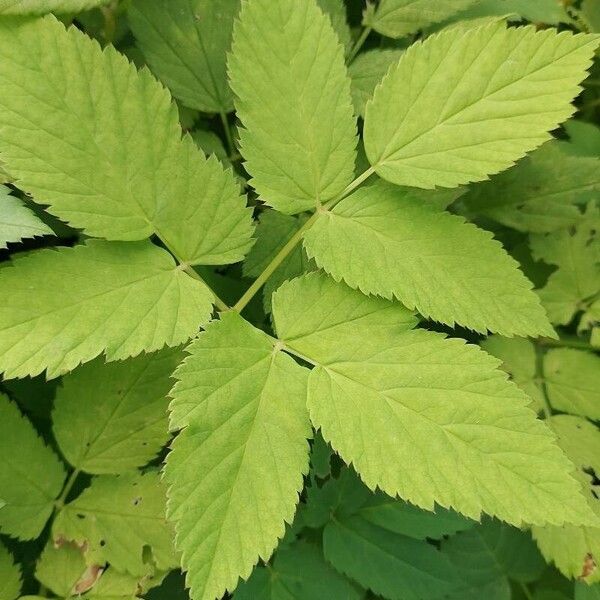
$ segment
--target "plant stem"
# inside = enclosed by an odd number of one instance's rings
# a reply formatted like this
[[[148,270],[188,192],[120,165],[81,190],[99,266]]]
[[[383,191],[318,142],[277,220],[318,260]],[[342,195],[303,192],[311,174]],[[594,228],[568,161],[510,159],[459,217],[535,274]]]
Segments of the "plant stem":
[[[287,242],[233,307],[232,310],[241,312],[274,272],[294,249],[302,239],[305,232],[315,223],[319,216],[321,211],[314,213],[294,235]],[[364,172],[350,183],[338,196],[327,202],[322,206],[322,211],[332,208],[339,202],[358,187],[362,183],[375,172],[375,167],[371,167]]]
[[[541,338],[537,343],[542,346],[547,347],[563,347],[594,351],[595,350],[590,343],[584,340],[574,339],[563,339],[557,340],[549,338]]]
[[[349,64],[353,61],[365,42],[372,30],[372,27],[364,27],[358,39],[357,39],[350,52],[347,59],[347,64]]]
[[[221,111],[219,114],[221,119],[226,139],[229,157],[233,163],[234,158],[237,153],[233,140],[232,134],[227,116],[225,112]]]
[[[523,593],[527,599],[528,600],[533,600],[533,596],[531,592],[526,584],[521,582],[520,584],[521,590],[522,588]]]
[[[80,473],[80,469],[75,469],[70,475],[58,499],[56,500],[55,505],[58,510],[60,510],[64,507],[66,499],[74,484],[77,478]]]
[[[543,409],[545,419],[549,419],[552,415],[552,409],[548,398],[547,389],[545,381],[543,369],[544,353],[543,349],[539,345],[536,349],[536,378],[539,383],[541,388],[542,406],[542,411]]]

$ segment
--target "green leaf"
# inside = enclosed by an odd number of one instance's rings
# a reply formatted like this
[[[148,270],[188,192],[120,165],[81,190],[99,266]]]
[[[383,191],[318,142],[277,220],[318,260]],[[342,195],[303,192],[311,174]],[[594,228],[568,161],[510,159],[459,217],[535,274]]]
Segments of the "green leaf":
[[[182,141],[176,108],[165,89],[146,71],[139,72],[110,45],[104,50],[74,27],[67,29],[52,17],[37,20],[4,19],[0,24],[0,85],[4,91],[0,100],[0,153],[18,184],[38,202],[49,205],[50,212],[90,235],[117,240],[140,240],[157,233],[181,260],[193,264],[224,264],[241,260],[251,244],[251,217],[235,179],[215,158],[206,159],[187,135]]]
[[[51,12],[62,13],[75,13],[85,11],[107,3],[111,0],[0,0],[0,15],[46,14]]]
[[[2,458],[0,462],[0,532],[24,539],[33,539],[40,534],[52,512],[54,507],[54,501],[60,493],[65,476],[62,464],[56,456],[44,443],[28,420],[22,416],[16,405],[0,393],[0,451]]]
[[[240,140],[246,168],[252,177],[251,183],[263,200],[281,212],[292,214],[307,210],[340,194],[352,179],[356,152],[356,124],[352,114],[350,83],[344,63],[344,53],[328,18],[320,11],[314,0],[253,0],[243,4],[239,20],[234,27],[234,40],[229,65],[231,85],[236,95],[237,115],[241,121]]]
[[[0,542],[0,600],[14,600],[20,595],[21,589],[21,572],[20,568],[14,561],[11,555],[4,545]]]
[[[483,523],[467,531],[461,532],[442,543],[442,550],[455,566],[461,578],[474,587],[480,588],[491,581],[508,578],[523,583],[533,582],[538,579],[546,567],[544,560],[528,532],[524,532],[494,520],[486,519]]]
[[[132,30],[153,72],[172,90],[173,94],[187,106],[205,112],[227,112],[233,109],[233,98],[227,82],[226,55],[231,45],[234,18],[239,11],[240,0],[219,0],[218,5],[212,0],[135,0],[130,6],[128,14]]]
[[[531,399],[532,407],[539,412],[544,406],[543,394],[537,374],[537,359],[535,346],[531,341],[521,338],[506,338],[497,335],[489,337],[479,345],[488,353],[502,361],[501,368],[508,373],[517,386]]]
[[[79,368],[63,378],[63,386],[58,390],[53,413],[53,432],[62,453],[72,466],[89,473],[102,474],[117,474],[147,464],[169,440],[167,415],[168,401],[167,395],[172,385],[171,375],[183,357],[181,350],[177,348],[144,355],[122,362],[105,363],[99,358]]]
[[[546,390],[548,394],[548,398],[553,408],[576,415],[587,417],[593,420],[600,420],[600,358],[594,353],[566,348],[548,350],[544,358],[544,373]]]
[[[577,582],[575,586],[575,600],[600,600],[600,584],[593,585],[589,585],[581,582]]]
[[[330,19],[333,30],[337,34],[339,41],[345,49],[346,53],[350,50],[352,43],[352,35],[347,20],[347,14],[344,0],[317,0],[317,5]]]
[[[10,195],[10,189],[0,184],[0,248],[7,248],[6,244],[10,242],[18,242],[24,239],[47,235],[53,235],[53,231],[32,212],[18,199]]]
[[[341,599],[346,600],[360,600],[362,594],[348,580],[333,569],[324,559],[322,552],[317,546],[301,541],[282,548],[277,552],[272,567],[258,567],[247,582],[242,583],[234,595],[235,600],[288,600],[292,599],[305,600]]]
[[[376,9],[368,8],[364,15],[363,24],[388,37],[399,38],[418,31],[428,25],[442,21],[475,3],[477,0],[415,0],[381,0]]]
[[[426,542],[395,534],[378,527],[356,515],[345,518],[338,518],[326,526],[323,536],[324,552],[326,559],[339,571],[349,576],[365,587],[392,600],[413,600],[441,598],[459,586],[459,582],[448,559],[431,545]]]
[[[591,218],[570,230],[564,230],[545,235],[532,235],[529,240],[534,258],[559,267],[550,276],[544,288],[539,291],[539,295],[552,323],[563,325],[568,324],[579,310],[584,310],[592,304],[595,296],[600,293],[600,240],[596,232],[598,214],[595,210],[590,216]]]
[[[442,212],[412,196],[410,190],[401,190],[386,182],[379,181],[373,185],[361,188],[343,200],[330,211],[324,212],[304,237],[304,244],[309,257],[337,280],[343,279],[345,283],[368,294],[376,294],[387,298],[396,297],[408,307],[419,311],[423,316],[452,326],[458,324],[483,333],[488,330],[507,335],[555,335],[529,282],[518,269],[518,265],[488,233],[468,223],[461,217]]]
[[[224,146],[222,140],[214,132],[201,129],[197,129],[190,134],[195,143],[203,152],[207,156],[214,154],[220,161],[224,162],[229,161],[227,151]]]
[[[533,534],[540,549],[546,560],[553,562],[561,573],[570,578],[578,578],[590,584],[600,582],[600,571],[595,564],[600,552],[600,526],[585,526],[579,527],[566,525],[562,527],[533,527]],[[595,425],[579,417],[567,415],[558,415],[550,418],[549,423],[557,435],[559,445],[578,468],[578,477],[585,489],[588,503],[600,518],[599,486],[594,483],[590,473],[600,473],[600,432]]]
[[[45,548],[36,566],[35,576],[38,581],[56,595],[68,598],[83,591],[88,591],[82,585],[88,568],[81,550],[75,544],[63,543],[57,546],[50,542]],[[94,580],[94,575],[90,573],[92,583]]]
[[[349,67],[348,72],[352,81],[351,91],[355,113],[363,118],[367,102],[373,97],[374,90],[392,65],[398,62],[404,51],[399,49],[376,49],[363,53],[359,54]]]
[[[537,31],[534,27],[507,28],[504,23],[494,23],[464,31],[446,31],[412,45],[380,84],[366,110],[364,136],[366,153],[376,172],[382,177],[396,184],[427,188],[454,187],[469,182],[480,181],[511,166],[514,162],[550,138],[549,132],[575,112],[571,100],[577,95],[598,42],[595,36],[558,33],[552,29]]]
[[[48,378],[56,377],[95,357],[104,351],[108,360],[120,360],[167,346],[176,346],[195,335],[199,327],[209,320],[212,310],[212,294],[205,285],[191,278],[177,267],[169,254],[148,242],[128,243],[92,241],[84,245],[56,250],[41,250],[15,260],[13,266],[0,270],[0,368],[7,378],[35,375],[46,369]],[[31,281],[36,281],[35,294],[31,293]]]
[[[77,498],[65,506],[54,521],[52,533],[55,540],[67,539],[81,545],[85,544],[86,563],[102,565],[108,563],[117,570],[136,576],[143,576],[152,571],[154,565],[161,570],[167,570],[178,565],[174,555],[171,527],[167,524],[165,516],[165,493],[157,472],[131,473],[113,476],[99,476],[93,479],[91,485]],[[151,555],[151,563],[147,557],[149,548]]]
[[[190,355],[175,373],[178,381],[172,392],[171,423],[173,428],[185,428],[177,437],[167,460],[165,477],[169,485],[169,516],[176,524],[177,542],[193,599],[212,600],[235,588],[239,577],[246,579],[259,558],[267,561],[283,532],[285,523],[291,523],[308,465],[308,443],[310,429],[306,405],[306,383],[308,372],[276,348],[267,335],[251,326],[235,313],[223,313],[220,321],[211,323],[188,348]]]
[[[532,523],[589,523],[595,520],[571,474],[573,467],[556,446],[552,434],[527,406],[528,398],[497,369],[498,362],[475,346],[428,331],[396,327],[387,317],[388,329],[376,327],[378,299],[363,298],[362,312],[355,311],[358,293],[338,284],[348,297],[347,303],[330,301],[330,294],[319,291],[326,284],[323,276],[309,275],[283,285],[274,297],[274,315],[278,336],[285,347],[316,364],[309,377],[308,404],[313,424],[321,429],[323,436],[348,464],[352,464],[366,484],[431,511],[436,503],[477,519],[483,511],[513,524]],[[375,315],[362,320],[360,315],[370,312]],[[331,328],[332,313],[337,323]]]
[[[563,142],[561,148],[566,152],[579,156],[596,157],[600,157],[600,128],[592,123],[572,119],[563,124],[563,126],[570,139],[568,143]]]
[[[540,233],[551,232],[574,225],[582,220],[582,215],[577,205],[595,198],[600,190],[600,163],[599,159],[577,156],[570,156],[563,151],[561,145],[550,142],[524,159],[511,169],[492,177],[491,181],[474,186],[464,200],[468,209],[478,214],[491,218],[504,225],[521,231]]]

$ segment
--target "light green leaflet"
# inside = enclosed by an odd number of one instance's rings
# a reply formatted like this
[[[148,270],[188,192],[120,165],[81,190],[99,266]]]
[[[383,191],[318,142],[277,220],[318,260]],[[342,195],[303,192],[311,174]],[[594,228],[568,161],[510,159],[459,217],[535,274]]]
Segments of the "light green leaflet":
[[[386,36],[397,38],[416,32],[428,25],[442,21],[454,14],[474,4],[476,0],[381,0],[376,8],[369,3],[363,17],[363,24]]]
[[[412,45],[376,89],[373,99],[366,107],[364,137],[366,153],[376,172],[393,183],[426,188],[453,187],[469,182],[480,181],[511,166],[514,162],[550,138],[549,132],[575,112],[571,100],[577,95],[598,42],[595,36],[557,32],[552,29],[537,31],[534,27],[507,28],[504,23],[493,23],[478,28],[440,33]]]
[[[306,405],[306,383],[308,372],[275,348],[267,335],[248,324],[236,313],[224,313],[220,321],[211,323],[188,348],[190,355],[176,372],[177,383],[172,392],[171,419],[173,428],[185,428],[177,437],[167,460],[165,477],[169,485],[169,517],[175,522],[177,547],[182,553],[182,565],[187,571],[187,583],[195,600],[212,600],[235,588],[239,577],[248,578],[258,559],[268,560],[284,530],[285,523],[291,522],[308,467],[308,443],[310,429]]]
[[[65,506],[54,521],[52,532],[54,540],[67,540],[76,542],[80,546],[85,545],[86,563],[103,565],[108,562],[117,570],[141,577],[152,572],[155,565],[160,571],[174,568],[178,563],[174,554],[171,528],[165,519],[165,491],[156,472],[139,473],[131,472],[115,476],[99,476],[93,479],[90,487],[86,488],[80,496]]]
[[[206,159],[187,136],[182,141],[176,108],[167,92],[146,70],[138,73],[125,57],[109,46],[104,50],[74,27],[67,29],[52,17],[36,20],[3,19],[0,25],[0,86],[4,90],[0,102],[0,156],[22,189],[30,193],[37,202],[50,205],[49,211],[90,235],[118,240],[139,240],[156,233],[180,260],[192,264],[224,264],[239,261],[251,244],[251,216],[232,173],[225,170],[215,158]]]
[[[410,330],[410,325],[396,326],[388,315],[384,320],[381,311],[391,310],[375,298],[371,307],[367,297],[314,273],[283,285],[274,296],[273,309],[277,333],[284,345],[317,365],[309,375],[308,404],[313,424],[347,463],[351,463],[368,486],[402,498],[431,511],[436,503],[477,519],[483,511],[513,524],[534,523],[592,522],[594,518],[580,492],[580,486],[571,475],[573,467],[556,446],[549,428],[535,418],[523,393],[497,369],[498,362],[474,346],[424,330]],[[345,289],[349,300],[332,305],[327,287]]]
[[[10,195],[10,190],[6,187],[0,184],[0,248],[6,248],[7,242],[18,242],[26,238],[32,238],[38,236],[53,235],[53,231],[44,223],[31,211],[25,207],[22,201]]]
[[[348,71],[352,81],[351,90],[355,113],[360,116],[364,116],[366,104],[372,97],[376,87],[391,66],[399,60],[404,51],[399,49],[375,49],[359,54],[356,58],[349,66]]]
[[[235,594],[235,600],[288,600],[295,598],[310,600],[361,600],[362,593],[326,562],[320,549],[315,545],[301,541],[278,550],[273,563],[267,567],[257,567],[248,581],[240,584]]]
[[[557,266],[557,270],[551,274],[545,286],[538,292],[552,324],[567,325],[577,312],[589,308],[600,293],[600,239],[597,234],[598,211],[588,212],[590,218],[571,230],[563,230],[545,235],[531,235],[530,240],[531,250],[535,259]]]
[[[108,360],[120,360],[167,346],[176,346],[194,336],[200,326],[209,320],[212,310],[212,294],[204,284],[191,278],[178,267],[168,253],[146,241],[133,243],[92,240],[85,245],[55,250],[41,250],[15,260],[12,266],[0,270],[0,369],[9,378],[35,375],[46,369],[48,378],[56,377],[104,352]],[[37,281],[35,294],[31,294],[31,281]]]
[[[243,4],[239,20],[234,29],[234,40],[229,65],[231,85],[236,95],[237,115],[244,126],[240,130],[241,149],[252,184],[263,200],[281,212],[292,214],[309,209],[340,194],[352,179],[356,152],[356,124],[352,114],[350,83],[344,63],[344,53],[327,17],[320,11],[314,0],[253,0]]]
[[[82,552],[75,544],[63,543],[59,548],[49,543],[43,551],[37,564],[35,574],[38,581],[56,595],[68,598],[77,593],[87,591],[84,587],[78,585],[83,578],[87,568]]]
[[[537,359],[535,346],[531,341],[521,338],[507,338],[496,335],[487,338],[479,345],[488,353],[502,361],[501,368],[508,373],[516,384],[531,400],[534,410],[539,411],[543,409],[544,404],[543,393],[537,372]]]
[[[595,158],[567,155],[563,150],[564,144],[549,142],[509,170],[492,177],[491,181],[478,184],[472,188],[464,200],[468,209],[476,214],[489,217],[504,225],[520,231],[540,233],[550,232],[577,224],[582,220],[582,214],[577,205],[596,198],[600,189],[600,161]]]
[[[21,587],[21,572],[19,566],[14,563],[12,556],[2,543],[0,543],[0,600],[15,600],[20,595]]]
[[[75,13],[90,9],[107,3],[111,0],[0,0],[0,15],[44,14],[49,12],[64,13]]]
[[[231,44],[234,17],[239,13],[240,0],[135,0],[129,8],[129,21],[134,34],[153,71],[186,106],[205,112],[227,112],[233,109],[233,98],[227,82],[226,56]]]
[[[448,559],[435,548],[426,542],[399,535],[376,526],[358,516],[339,516],[326,526],[323,535],[324,553],[327,560],[339,571],[344,573],[365,587],[391,600],[414,600],[442,598],[460,587],[460,583]]]
[[[168,393],[173,383],[171,375],[183,357],[181,350],[168,348],[158,352],[141,355],[133,359],[105,364],[103,358],[99,358],[79,368],[63,378],[62,387],[57,391],[52,418],[54,435],[63,455],[73,467],[89,473],[102,474],[118,474],[146,464],[159,452],[169,438],[167,421]]]
[[[323,213],[304,237],[304,245],[309,257],[337,280],[343,279],[347,284],[368,294],[376,294],[387,298],[396,297],[408,307],[418,310],[423,316],[451,325],[458,324],[483,333],[488,330],[508,335],[554,335],[537,297],[531,290],[532,285],[518,269],[518,265],[489,234],[458,217],[429,206],[419,198],[413,198],[410,190],[403,190],[380,180],[373,185],[361,188],[343,200],[330,211]]]
[[[47,447],[28,420],[22,416],[16,405],[0,393],[0,450],[3,458],[0,464],[0,532],[24,539],[35,539],[41,532],[51,514],[54,507],[54,501],[60,493],[65,476],[64,470],[61,463],[54,453]]]
[[[579,578],[591,584],[600,582],[600,569],[591,567],[590,558],[600,557],[600,527],[578,527],[566,525],[562,527],[533,527],[533,534],[543,555],[548,561],[552,561],[563,574],[570,578]],[[598,497],[598,486],[593,485],[589,470],[600,472],[600,432],[595,425],[579,417],[567,415],[558,415],[550,418],[550,425],[558,436],[558,443],[579,469],[578,474],[580,480],[585,487],[589,504],[600,519],[600,501]]]

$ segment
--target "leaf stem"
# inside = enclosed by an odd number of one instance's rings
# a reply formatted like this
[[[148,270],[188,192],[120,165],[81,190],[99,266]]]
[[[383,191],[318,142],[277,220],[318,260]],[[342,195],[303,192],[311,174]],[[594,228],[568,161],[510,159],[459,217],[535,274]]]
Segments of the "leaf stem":
[[[369,35],[372,31],[372,27],[367,26],[363,28],[363,29],[360,35],[353,46],[348,56],[347,60],[347,64],[350,65],[364,44]]]
[[[226,139],[229,157],[232,162],[237,153],[233,140],[233,138],[231,130],[227,116],[225,112],[221,111],[219,114],[223,126],[224,132]]]
[[[574,339],[561,339],[557,340],[550,338],[542,338],[536,342],[543,347],[554,347],[558,348],[563,347],[579,349],[593,351],[595,350],[590,343],[584,340]]]
[[[294,235],[287,242],[243,295],[231,309],[236,311],[241,312],[274,272],[294,249],[302,239],[305,232],[315,223],[319,216],[321,211],[314,213]],[[344,198],[353,191],[375,172],[375,167],[371,167],[355,179],[337,196],[323,205],[322,210],[326,210],[333,207]]]
[[[524,583],[520,582],[520,586],[522,590],[524,595],[527,599],[528,600],[533,600],[533,596],[528,586]]]
[[[545,381],[543,368],[544,356],[544,350],[539,346],[535,347],[536,353],[536,378],[539,383],[541,388],[542,406],[542,411],[543,409],[545,419],[549,419],[553,413],[548,397],[547,389]]]
[[[60,510],[65,506],[66,499],[74,484],[81,471],[76,468],[70,475],[60,495],[55,502],[56,510]]]

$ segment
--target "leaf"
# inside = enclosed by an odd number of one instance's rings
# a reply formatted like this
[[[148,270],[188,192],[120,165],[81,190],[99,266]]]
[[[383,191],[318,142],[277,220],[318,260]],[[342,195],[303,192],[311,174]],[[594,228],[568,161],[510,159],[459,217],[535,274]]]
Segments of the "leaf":
[[[171,375],[183,357],[181,350],[177,348],[164,350],[151,354],[145,354],[130,360],[105,364],[103,360],[99,358],[79,368],[63,378],[63,386],[58,390],[53,413],[53,432],[62,453],[72,466],[87,473],[104,474],[118,474],[144,465],[154,458],[169,439],[167,414],[168,402],[167,395],[172,385]]]
[[[330,211],[324,212],[303,238],[308,256],[333,277],[368,294],[376,294],[387,298],[396,297],[408,307],[419,311],[423,316],[452,326],[458,324],[483,333],[488,330],[507,335],[554,335],[530,283],[518,269],[518,265],[487,232],[465,222],[463,218],[440,211],[411,196],[410,190],[399,190],[388,183],[380,181],[360,189],[340,202]]]
[[[165,251],[147,242],[129,243],[113,243],[93,240],[84,245],[56,250],[41,250],[17,259],[11,267],[0,270],[0,368],[7,378],[35,375],[46,369],[48,378],[56,377],[95,357],[104,351],[108,360],[121,360],[138,354],[180,344],[196,334],[198,328],[210,319],[212,295],[206,286],[185,274]],[[31,281],[36,281],[35,295],[31,293]]]
[[[0,15],[44,14],[49,12],[64,13],[75,13],[84,11],[108,3],[110,0],[0,0]]]
[[[375,171],[382,177],[396,184],[427,188],[454,187],[469,182],[480,181],[511,166],[514,162],[550,138],[549,132],[575,112],[571,100],[577,95],[598,42],[594,36],[557,33],[551,29],[536,31],[534,27],[507,28],[504,23],[494,23],[464,31],[446,31],[412,45],[376,89],[373,99],[366,107],[364,138],[367,156]]]
[[[355,113],[364,118],[366,104],[373,96],[374,91],[377,85],[382,79],[392,65],[398,62],[404,51],[399,49],[375,49],[359,54],[349,66],[348,71],[352,81],[351,90]]]
[[[15,600],[20,595],[22,582],[21,579],[21,569],[14,561],[11,555],[4,545],[0,542],[0,600]]]
[[[32,212],[18,199],[10,195],[10,189],[0,184],[0,248],[6,248],[8,242],[18,242],[24,239],[47,235],[53,235],[53,231]]]
[[[555,409],[595,420],[600,420],[600,358],[594,353],[566,348],[548,350],[544,358],[544,373],[546,389],[550,403]]]
[[[291,523],[308,465],[308,439],[310,428],[305,404],[307,372],[278,350],[268,336],[247,323],[236,313],[222,313],[220,321],[211,323],[188,348],[190,355],[176,372],[177,383],[172,391],[171,424],[173,428],[185,428],[177,437],[167,460],[165,477],[169,485],[169,517],[175,522],[178,548],[182,551],[182,563],[193,598],[210,600],[234,589],[239,577],[246,579],[259,558],[267,561],[283,532],[285,523]]]
[[[233,109],[233,98],[227,82],[226,55],[230,48],[234,19],[239,11],[240,0],[219,0],[218,6],[211,0],[134,0],[128,11],[129,21],[134,34],[153,71],[186,106],[209,113],[227,112]]]
[[[375,10],[368,8],[364,13],[363,24],[388,37],[399,38],[418,31],[428,25],[442,21],[454,14],[474,4],[477,0],[436,0],[432,2],[428,0],[381,0]]]
[[[561,148],[565,151],[577,156],[600,157],[600,128],[592,123],[571,119],[562,125],[570,139],[568,143],[563,142]]]
[[[494,176],[491,180],[474,186],[464,200],[468,209],[479,215],[489,217],[504,225],[521,231],[540,233],[550,232],[576,225],[582,220],[582,215],[577,205],[596,197],[600,188],[600,162],[595,158],[567,155],[558,144],[548,143],[507,171]]]
[[[195,143],[202,151],[207,156],[214,154],[221,162],[225,162],[229,161],[227,152],[220,138],[214,132],[201,129],[197,129],[190,134]]]
[[[593,219],[598,217],[596,213],[592,213],[592,219],[585,221],[572,230],[565,230],[545,235],[532,235],[529,240],[534,258],[559,267],[551,274],[544,288],[539,291],[539,295],[552,323],[563,325],[568,324],[578,310],[584,309],[592,304],[595,296],[600,293],[600,240],[596,234],[596,227]]]
[[[308,404],[312,422],[347,464],[352,464],[367,485],[400,497],[424,509],[433,510],[435,503],[476,519],[484,512],[513,524],[532,523],[594,522],[594,518],[580,493],[580,485],[571,477],[572,465],[556,446],[552,434],[527,406],[527,397],[497,369],[498,362],[475,346],[428,331],[398,327],[387,317],[388,328],[375,326],[382,312],[375,310],[382,300],[363,298],[360,313],[355,309],[360,293],[338,284],[339,294],[347,294],[348,302],[330,302],[331,294],[319,290],[324,286],[337,286],[319,275],[306,276],[283,285],[274,296],[274,317],[281,344],[316,364],[309,377]],[[336,326],[330,326],[333,312]],[[366,320],[360,315],[372,313]]]
[[[95,569],[89,571],[81,551],[75,544],[62,544],[58,546],[49,543],[44,549],[36,566],[35,575],[38,581],[56,595],[69,598],[77,593],[78,583],[82,580],[87,579],[86,575],[90,576],[93,584],[98,574]],[[84,589],[78,591],[88,591]]]
[[[586,526],[580,527],[566,525],[562,527],[533,527],[533,533],[537,544],[547,561],[554,563],[559,571],[569,578],[578,578],[590,584],[600,582],[600,570],[597,566],[600,558],[600,526]],[[600,472],[600,431],[592,424],[579,417],[567,415],[558,415],[550,418],[549,423],[558,436],[559,445],[578,468],[578,478],[585,487],[585,491],[588,503],[600,518],[599,487],[593,483],[592,475]]]
[[[288,600],[292,598],[302,600],[317,600],[330,599],[359,600],[363,596],[353,584],[337,572],[325,561],[321,549],[310,543],[300,541],[280,549],[276,554],[273,565],[268,568],[258,567],[247,582],[241,584],[235,594],[235,600]]]
[[[56,456],[44,443],[28,420],[22,416],[17,406],[0,393],[0,451],[2,458],[0,462],[0,532],[26,540],[35,538],[40,534],[52,512],[54,507],[54,501],[60,493],[65,476],[62,464]]]
[[[96,477],[81,495],[66,505],[54,521],[52,532],[54,540],[70,540],[85,548],[87,564],[109,564],[117,570],[136,576],[146,575],[154,566],[163,571],[176,566],[172,542],[172,531],[165,518],[165,493],[157,472],[138,473],[131,472],[121,475]],[[147,561],[149,548],[152,562]]]
[[[575,600],[598,600],[600,597],[600,584],[592,585],[591,586],[585,583],[577,582],[575,586]]]
[[[317,4],[324,14],[329,17],[333,30],[337,35],[339,41],[344,48],[347,54],[352,46],[352,35],[347,20],[347,14],[344,0],[317,0]]]
[[[314,0],[254,0],[244,3],[234,29],[234,40],[229,61],[229,73],[231,86],[236,96],[237,115],[243,126],[240,130],[241,151],[245,161],[245,167],[252,177],[251,182],[263,201],[284,213],[293,214],[312,208],[340,194],[352,179],[356,150],[356,124],[352,114],[350,83],[345,69],[343,51],[327,17],[319,10]]]
[[[453,563],[460,577],[468,584],[476,588],[481,588],[491,581],[508,578],[523,583],[529,583],[538,579],[546,567],[544,560],[535,545],[530,534],[493,520],[486,519],[482,524],[454,536],[442,542],[442,551]]]
[[[74,27],[67,29],[52,17],[36,20],[4,19],[0,24],[0,84],[4,92],[0,101],[0,154],[20,187],[40,203],[49,205],[49,211],[77,228],[84,228],[88,235],[126,241],[139,240],[157,234],[181,261],[191,264],[224,264],[241,260],[251,244],[252,220],[233,175],[214,158],[206,159],[187,136],[182,140],[176,107],[165,89],[146,71],[139,72],[110,45],[104,50]]]
[[[538,412],[542,410],[544,406],[543,392],[541,388],[537,372],[537,359],[535,346],[531,341],[521,338],[506,338],[496,335],[489,337],[481,342],[481,347],[488,353],[502,361],[501,369],[508,373],[517,386],[530,398],[533,408]]]
[[[339,571],[351,577],[363,586],[391,600],[413,600],[442,598],[460,585],[448,559],[432,546],[425,542],[391,533],[356,516],[345,518],[339,518],[327,525],[323,535],[324,551],[326,559]]]

